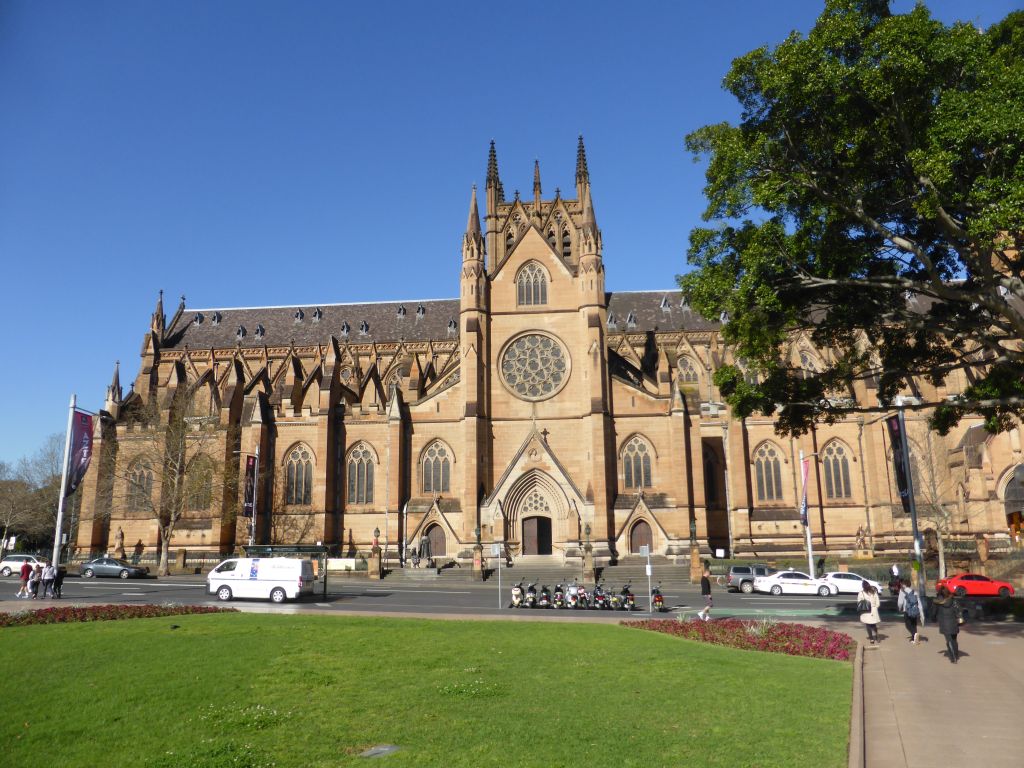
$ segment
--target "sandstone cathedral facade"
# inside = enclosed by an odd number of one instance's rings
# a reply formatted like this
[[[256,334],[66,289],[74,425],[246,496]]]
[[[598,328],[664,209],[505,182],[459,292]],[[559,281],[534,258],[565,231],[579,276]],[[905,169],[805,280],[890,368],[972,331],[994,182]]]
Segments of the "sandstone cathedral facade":
[[[166,421],[184,393],[222,430],[206,449],[217,474],[243,477],[248,456],[259,454],[255,540],[267,544],[325,543],[343,555],[368,551],[376,529],[390,554],[426,536],[436,557],[468,558],[474,543],[502,542],[510,557],[539,556],[572,561],[589,539],[598,562],[625,557],[646,543],[655,554],[686,557],[693,541],[705,552],[764,557],[801,550],[799,453],[814,457],[807,482],[810,525],[816,551],[908,549],[910,526],[895,489],[889,443],[881,419],[856,415],[798,438],[779,437],[770,418],[732,419],[711,378],[719,365],[736,362],[714,323],[693,313],[675,289],[617,293],[606,288],[604,256],[582,137],[577,148],[574,198],[543,198],[539,167],[535,164],[532,198],[506,200],[492,141],[481,218],[474,187],[460,255],[449,259],[458,299],[231,309],[186,309],[184,298],[169,321],[159,301],[143,344],[139,373],[126,397],[115,372],[95,434],[95,463],[83,482],[78,551],[107,551],[120,528],[127,545],[158,546],[154,498],[169,491],[168,469],[152,458],[156,433],[138,415],[145,410]],[[992,437],[970,421],[945,439],[926,431],[922,415],[908,414],[923,529],[934,528],[947,538],[1016,533],[1024,506],[1024,462],[1018,430]],[[205,492],[192,493],[170,546],[227,554],[249,540],[237,484],[211,482]],[[828,353],[798,335],[789,350],[792,365],[812,370]],[[956,394],[965,382],[950,379],[942,389],[915,382],[906,395],[926,399]],[[850,400],[877,406],[870,380],[850,391]],[[619,269],[637,255],[612,254]]]

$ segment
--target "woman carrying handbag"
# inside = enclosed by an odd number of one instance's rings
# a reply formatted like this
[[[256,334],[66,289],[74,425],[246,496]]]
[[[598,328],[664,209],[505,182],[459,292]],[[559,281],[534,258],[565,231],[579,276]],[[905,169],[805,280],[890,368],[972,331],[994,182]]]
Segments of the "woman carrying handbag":
[[[931,603],[930,610],[931,618],[937,622],[939,630],[946,640],[947,653],[952,663],[957,663],[959,655],[958,642],[959,625],[963,622],[960,603],[949,591],[945,586],[940,586],[936,597]]]
[[[860,621],[865,624],[869,643],[873,645],[878,645],[878,625],[880,621],[879,610],[880,598],[876,589],[865,580],[857,597],[857,609],[860,616]]]

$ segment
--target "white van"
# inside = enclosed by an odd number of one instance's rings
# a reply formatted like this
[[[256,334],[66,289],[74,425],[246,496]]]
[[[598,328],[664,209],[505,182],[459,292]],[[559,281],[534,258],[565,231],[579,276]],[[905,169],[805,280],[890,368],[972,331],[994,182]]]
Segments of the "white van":
[[[233,598],[253,598],[268,599],[277,603],[307,595],[312,595],[314,590],[314,579],[312,561],[282,557],[265,557],[261,558],[234,558],[223,561],[210,571],[207,577],[207,594],[216,594],[220,600],[227,601]]]

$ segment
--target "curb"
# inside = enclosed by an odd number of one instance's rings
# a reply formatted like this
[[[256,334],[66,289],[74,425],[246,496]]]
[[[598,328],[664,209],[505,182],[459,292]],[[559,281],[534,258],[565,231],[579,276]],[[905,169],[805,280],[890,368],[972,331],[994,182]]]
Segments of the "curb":
[[[866,740],[864,714],[863,645],[858,642],[853,666],[852,697],[849,738],[848,768],[866,768]]]

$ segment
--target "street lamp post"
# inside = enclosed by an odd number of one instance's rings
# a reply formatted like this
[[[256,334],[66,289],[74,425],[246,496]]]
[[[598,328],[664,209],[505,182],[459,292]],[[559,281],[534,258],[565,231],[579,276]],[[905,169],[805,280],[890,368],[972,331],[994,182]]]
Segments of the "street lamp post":
[[[258,444],[254,453],[239,451],[233,451],[234,455],[242,455],[253,459],[253,481],[251,489],[252,496],[250,501],[247,497],[250,491],[247,481],[244,487],[243,504],[243,514],[247,504],[251,503],[251,515],[248,546],[253,548],[255,541],[258,513],[258,489],[260,465],[260,448]],[[248,461],[246,471],[246,480],[248,480]]]
[[[813,546],[808,513],[807,490],[808,466],[804,460],[819,456],[816,452],[809,454],[805,457],[803,450],[799,450],[799,455],[801,478],[802,478],[801,491],[800,514],[805,533],[808,563],[808,574],[812,579],[816,577],[816,572],[813,560]]]

